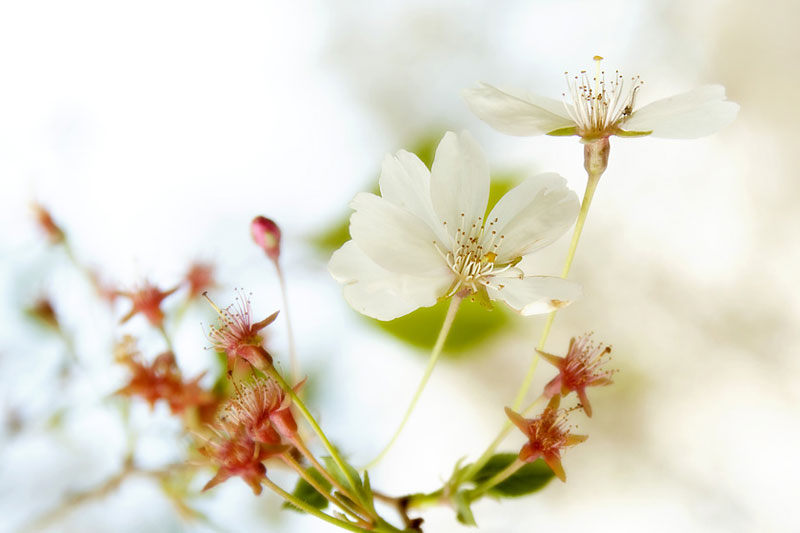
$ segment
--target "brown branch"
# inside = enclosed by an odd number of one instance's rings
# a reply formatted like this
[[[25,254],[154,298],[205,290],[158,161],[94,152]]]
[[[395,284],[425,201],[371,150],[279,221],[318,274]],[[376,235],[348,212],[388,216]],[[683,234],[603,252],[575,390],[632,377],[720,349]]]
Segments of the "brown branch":
[[[68,494],[59,505],[30,522],[26,527],[22,528],[23,531],[38,531],[49,525],[53,524],[81,506],[91,501],[104,498],[118,489],[125,480],[134,475],[150,477],[160,480],[171,473],[191,466],[183,463],[171,464],[162,469],[154,470],[143,470],[133,464],[132,458],[128,458],[125,462],[121,471],[96,487]]]
[[[374,490],[371,492],[375,498],[394,507],[398,514],[401,518],[407,530],[415,531],[421,533],[423,532],[421,526],[424,520],[422,517],[415,518],[411,518],[408,514],[411,501],[411,496],[409,495],[398,497],[392,497]]]

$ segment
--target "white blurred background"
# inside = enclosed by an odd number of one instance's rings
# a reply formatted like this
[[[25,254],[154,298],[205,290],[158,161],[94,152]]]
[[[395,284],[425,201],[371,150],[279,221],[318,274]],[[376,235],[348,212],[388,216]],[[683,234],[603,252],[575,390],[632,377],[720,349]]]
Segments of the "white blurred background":
[[[571,276],[584,285],[586,298],[559,314],[547,348],[562,353],[570,336],[593,330],[598,340],[613,343],[617,385],[589,391],[596,415],[578,426],[592,437],[564,458],[569,479],[521,500],[479,503],[474,510],[482,531],[798,531],[800,416],[798,341],[800,190],[796,160],[800,106],[797,102],[800,4],[792,0],[755,3],[738,0],[435,2],[188,2],[3,2],[0,6],[0,516],[0,531],[16,531],[75,492],[98,485],[119,471],[128,438],[116,406],[106,398],[124,383],[124,374],[111,364],[110,342],[124,332],[147,329],[135,320],[121,329],[102,307],[84,304],[91,290],[59,250],[49,249],[32,221],[30,201],[45,204],[69,235],[76,255],[118,286],[131,287],[145,277],[165,287],[176,282],[193,259],[214,260],[222,287],[215,293],[224,301],[235,285],[252,291],[256,316],[280,307],[280,293],[271,267],[249,239],[247,223],[257,213],[272,217],[284,228],[284,262],[303,364],[317,381],[316,409],[324,425],[358,465],[369,460],[391,434],[425,364],[424,354],[381,333],[348,309],[309,238],[340,222],[354,193],[371,187],[383,155],[445,130],[469,129],[483,145],[493,169],[521,172],[557,171],[580,193],[585,183],[580,144],[573,138],[511,138],[495,132],[468,113],[459,91],[483,81],[559,97],[565,72],[589,67],[592,55],[606,56],[608,66],[645,79],[642,104],[707,83],[721,83],[742,109],[737,122],[714,136],[694,141],[612,139],[611,162],[599,188]],[[393,494],[436,489],[461,456],[480,453],[494,435],[531,355],[542,321],[531,318],[437,369],[414,417],[391,455],[372,473],[373,485]],[[278,511],[280,501],[269,493],[256,498],[236,479],[193,501],[210,522],[183,522],[151,479],[132,479],[104,497],[66,512],[48,531],[334,531],[314,518]],[[135,405],[130,414],[142,464],[163,464],[181,456],[180,426],[164,410]],[[20,310],[41,293],[49,293],[84,365],[76,382],[62,389],[58,374],[60,342],[28,324]],[[179,361],[190,376],[210,367],[201,321],[208,323],[207,309],[191,308],[175,338]],[[426,532],[465,531],[448,508],[425,511]],[[564,239],[541,254],[542,273],[557,273],[567,246]],[[274,353],[286,353],[283,318],[269,340]],[[512,437],[505,449],[516,451],[522,440]],[[539,382],[553,373],[542,365]]]

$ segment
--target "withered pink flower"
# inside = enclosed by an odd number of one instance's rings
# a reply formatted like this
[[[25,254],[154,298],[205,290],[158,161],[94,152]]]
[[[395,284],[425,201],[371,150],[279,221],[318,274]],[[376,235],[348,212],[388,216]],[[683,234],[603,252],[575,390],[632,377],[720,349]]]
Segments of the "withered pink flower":
[[[205,262],[194,262],[190,267],[184,277],[184,283],[188,284],[189,292],[189,298],[192,299],[202,295],[202,293],[215,286],[214,271],[215,269],[213,264]]]
[[[263,339],[258,333],[264,328],[273,322],[278,315],[277,311],[260,322],[252,323],[250,301],[243,295],[236,296],[234,303],[224,309],[217,307],[204,292],[203,294],[219,315],[220,320],[219,326],[211,326],[208,337],[214,348],[227,354],[228,371],[232,372],[237,358],[241,358],[257,368],[262,369],[272,364],[272,358],[262,345]]]
[[[280,253],[281,230],[273,220],[263,216],[256,216],[251,223],[251,234],[253,239],[258,246],[263,249],[269,258],[274,261],[277,261]]]
[[[46,296],[40,296],[27,310],[28,314],[39,321],[43,324],[53,329],[58,330],[60,326],[58,317],[52,305],[50,298]]]
[[[126,322],[140,312],[154,327],[161,327],[164,319],[164,314],[161,308],[162,301],[176,291],[178,286],[166,291],[162,291],[148,281],[145,281],[142,286],[135,290],[131,291],[118,291],[119,295],[129,298],[132,303],[132,308],[120,321],[121,324]]]
[[[152,408],[158,400],[164,400],[169,406],[172,414],[180,414],[190,407],[202,407],[213,404],[215,400],[214,395],[200,386],[199,381],[203,378],[201,374],[190,380],[184,381],[173,354],[169,352],[162,353],[150,364],[145,362],[131,337],[127,337],[116,346],[116,358],[118,362],[127,366],[131,374],[130,382],[124,387],[118,390],[116,394],[128,396],[139,396],[149,403]]]
[[[607,370],[600,368],[607,360],[607,356],[611,351],[611,347],[600,344],[596,345],[591,339],[591,333],[570,340],[569,350],[565,357],[560,357],[542,351],[538,351],[542,357],[558,369],[559,374],[545,386],[544,395],[549,398],[558,395],[566,396],[571,390],[576,392],[587,416],[592,417],[592,410],[585,389],[590,386],[604,386],[612,383],[613,370]]]
[[[38,203],[34,203],[32,207],[36,221],[41,230],[44,232],[51,244],[57,244],[65,240],[65,235],[59,226],[54,222],[50,213],[47,209]]]
[[[242,426],[255,441],[270,444],[279,444],[282,436],[290,440],[297,434],[297,424],[290,410],[291,399],[273,379],[256,377],[253,382],[243,384],[236,395],[225,407],[225,418],[232,423]]]
[[[526,419],[506,406],[505,411],[510,420],[524,433],[528,440],[520,450],[519,459],[525,462],[533,462],[541,457],[558,478],[565,482],[566,476],[561,461],[562,450],[586,440],[588,436],[570,434],[566,421],[567,411],[558,408],[560,397],[556,396],[550,402],[541,415],[533,419]]]
[[[261,444],[253,440],[249,434],[241,427],[235,427],[221,421],[219,426],[211,429],[216,433],[199,451],[219,467],[216,475],[204,486],[203,491],[208,490],[234,476],[242,478],[251,488],[254,494],[259,495],[262,489],[261,482],[266,476],[266,469],[262,462],[273,456],[278,455],[288,450],[288,446]]]

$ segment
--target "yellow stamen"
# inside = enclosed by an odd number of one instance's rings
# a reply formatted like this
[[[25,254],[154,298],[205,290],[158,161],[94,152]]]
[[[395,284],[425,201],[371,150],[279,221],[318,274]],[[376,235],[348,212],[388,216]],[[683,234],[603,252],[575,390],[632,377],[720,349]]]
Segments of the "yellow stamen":
[[[203,291],[202,295],[219,315],[219,316],[225,320],[226,316],[222,310],[208,297],[207,292],[208,291]]]

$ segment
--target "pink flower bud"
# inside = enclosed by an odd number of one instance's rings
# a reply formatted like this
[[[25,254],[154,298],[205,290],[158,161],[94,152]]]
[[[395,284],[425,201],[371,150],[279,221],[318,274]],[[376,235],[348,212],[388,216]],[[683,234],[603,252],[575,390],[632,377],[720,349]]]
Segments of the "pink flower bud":
[[[274,261],[277,261],[280,253],[280,247],[281,233],[280,229],[276,223],[270,219],[262,216],[254,217],[251,223],[251,234],[254,241],[258,246],[264,250],[268,257]]]

